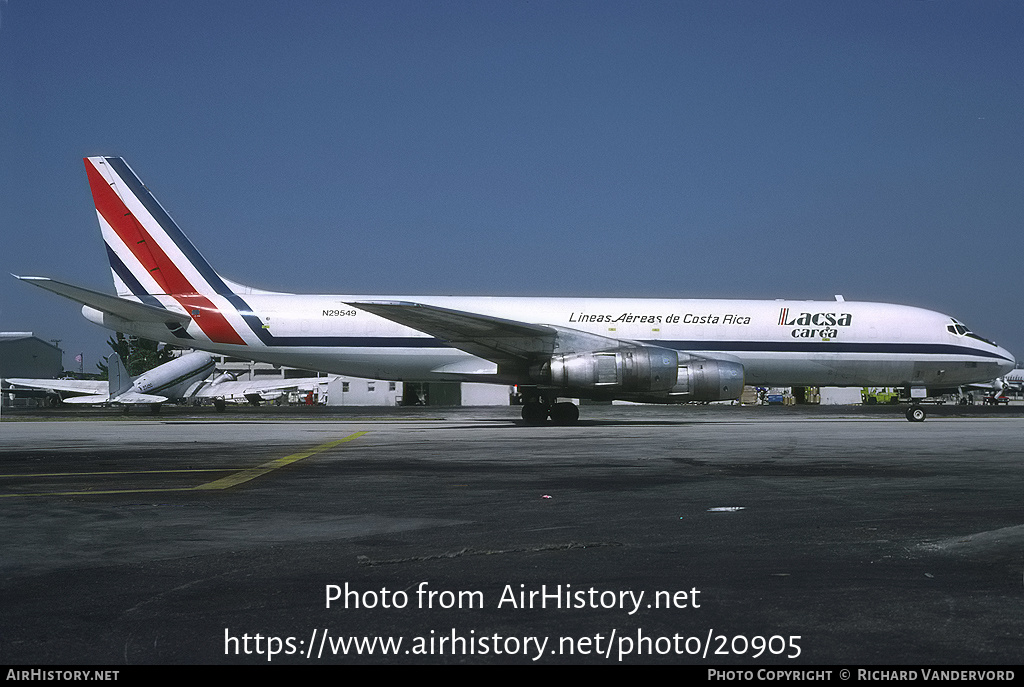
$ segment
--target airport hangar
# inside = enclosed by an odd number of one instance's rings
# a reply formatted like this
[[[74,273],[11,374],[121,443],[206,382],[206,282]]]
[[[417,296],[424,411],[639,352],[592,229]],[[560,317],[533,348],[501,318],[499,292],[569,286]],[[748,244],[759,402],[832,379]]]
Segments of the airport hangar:
[[[56,378],[63,373],[62,352],[57,345],[34,336],[32,332],[0,332],[0,378],[15,377]]]

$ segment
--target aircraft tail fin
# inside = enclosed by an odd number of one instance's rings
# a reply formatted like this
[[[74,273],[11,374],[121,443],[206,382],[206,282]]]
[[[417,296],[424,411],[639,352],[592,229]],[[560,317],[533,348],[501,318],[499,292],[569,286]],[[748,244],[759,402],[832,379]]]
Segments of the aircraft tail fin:
[[[206,296],[231,296],[244,286],[226,282],[221,278],[185,235],[151,192],[121,157],[89,157],[84,160],[90,186],[118,296],[126,298],[136,297],[150,305],[161,306],[155,296],[195,294]]]
[[[113,400],[127,391],[132,388],[132,380],[117,353],[113,353],[108,359],[108,372],[109,398]]]
[[[117,293],[120,298],[138,301],[145,305],[190,317],[196,326],[170,328],[179,339],[203,337],[218,343],[246,345],[246,338],[259,337],[262,326],[252,314],[241,296],[248,294],[269,293],[223,279],[209,264],[125,161],[116,157],[88,157],[84,162]]]

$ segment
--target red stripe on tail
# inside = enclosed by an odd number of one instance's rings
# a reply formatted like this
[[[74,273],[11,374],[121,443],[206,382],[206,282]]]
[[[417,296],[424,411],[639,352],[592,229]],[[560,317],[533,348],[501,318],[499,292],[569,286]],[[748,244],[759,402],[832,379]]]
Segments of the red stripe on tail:
[[[199,293],[175,264],[132,213],[91,162],[87,159],[85,163],[89,182],[96,209],[148,272],[165,294],[170,295],[182,305],[212,342],[245,345],[244,341],[209,298]]]

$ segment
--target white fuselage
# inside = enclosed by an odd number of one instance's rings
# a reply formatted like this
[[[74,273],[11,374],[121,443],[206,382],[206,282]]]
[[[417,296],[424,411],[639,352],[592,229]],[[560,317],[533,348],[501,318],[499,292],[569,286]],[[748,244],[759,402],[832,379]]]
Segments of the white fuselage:
[[[131,391],[141,394],[160,395],[172,400],[185,398],[191,388],[214,372],[215,366],[213,360],[207,353],[193,352],[167,362],[140,375],[133,380]]]
[[[911,386],[946,387],[993,379],[1013,368],[1013,356],[1004,349],[976,337],[949,332],[951,317],[919,308],[889,304],[839,301],[689,300],[652,299],[387,296],[388,300],[404,300],[516,321],[553,325],[742,363],[747,385],[780,386]],[[496,366],[418,331],[365,312],[350,303],[379,300],[379,296],[328,296],[281,294],[251,291],[232,301],[217,295],[209,299],[245,344],[218,342],[193,321],[186,330],[191,340],[171,338],[164,326],[133,323],[87,308],[86,315],[104,326],[221,354],[331,373],[390,380],[421,381],[429,380],[516,382],[496,374]],[[169,297],[157,296],[167,307],[181,311],[181,306]]]

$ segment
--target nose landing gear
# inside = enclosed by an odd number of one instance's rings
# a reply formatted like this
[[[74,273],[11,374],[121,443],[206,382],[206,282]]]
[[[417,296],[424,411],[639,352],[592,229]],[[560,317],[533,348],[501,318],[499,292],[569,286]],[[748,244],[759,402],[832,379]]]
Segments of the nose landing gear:
[[[906,414],[907,419],[912,422],[923,422],[926,417],[926,413],[923,407],[919,405],[912,405],[908,410]]]

